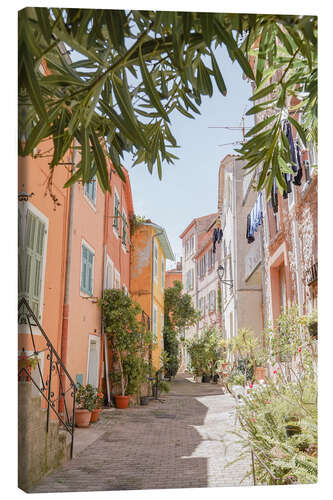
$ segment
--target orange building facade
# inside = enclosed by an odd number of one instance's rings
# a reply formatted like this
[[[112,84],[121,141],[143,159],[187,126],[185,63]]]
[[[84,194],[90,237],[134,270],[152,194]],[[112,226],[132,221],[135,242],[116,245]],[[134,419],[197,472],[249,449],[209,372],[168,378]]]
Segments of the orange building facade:
[[[177,262],[175,268],[170,269],[166,271],[165,282],[165,286],[166,288],[173,287],[174,285],[174,281],[178,281],[182,282],[182,264],[181,262]]]
[[[147,222],[139,225],[132,237],[131,272],[130,291],[132,299],[139,303],[143,310],[150,319],[152,333],[153,337],[152,356],[152,365],[155,370],[161,369],[161,361],[160,357],[163,350],[164,303],[165,276],[166,260],[174,260],[174,256],[168,239],[165,230],[156,224]]]

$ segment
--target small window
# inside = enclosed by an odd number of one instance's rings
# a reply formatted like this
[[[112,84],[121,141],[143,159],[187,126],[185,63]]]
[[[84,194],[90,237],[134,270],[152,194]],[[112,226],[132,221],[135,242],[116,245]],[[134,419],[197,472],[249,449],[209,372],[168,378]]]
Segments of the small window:
[[[127,233],[127,229],[128,225],[125,211],[123,211],[122,218],[122,244],[126,249],[126,242],[128,238]]]
[[[163,256],[161,259],[161,276],[162,290],[164,290],[165,284],[165,264]]]
[[[94,253],[82,242],[82,249],[81,272],[81,291],[89,295],[93,296],[93,275]]]
[[[156,343],[157,343],[157,315],[158,313],[157,308],[154,304],[153,309],[153,342]]]
[[[120,289],[120,274],[115,268],[114,273],[114,288],[116,289]]]
[[[105,289],[112,289],[114,280],[113,279],[113,265],[111,261],[109,259],[106,266]]]
[[[120,214],[120,203],[119,198],[116,191],[115,190],[114,197],[114,213],[113,226],[118,234],[119,234],[120,222],[119,224]]]
[[[85,183],[84,188],[84,192],[85,196],[89,199],[94,206],[96,206],[96,191],[97,179],[96,174],[89,183]]]
[[[158,281],[158,246],[156,241],[154,241],[154,259],[153,263],[154,273],[154,280],[157,281]]]

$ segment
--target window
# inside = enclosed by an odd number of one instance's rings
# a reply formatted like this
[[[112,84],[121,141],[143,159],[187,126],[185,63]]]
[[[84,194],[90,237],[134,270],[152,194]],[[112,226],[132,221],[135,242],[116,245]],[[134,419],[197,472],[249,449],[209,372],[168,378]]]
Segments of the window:
[[[97,179],[96,174],[89,183],[85,183],[84,188],[84,192],[85,196],[89,199],[94,206],[96,205],[96,195],[97,183]]]
[[[82,248],[81,271],[81,291],[89,295],[93,295],[93,274],[94,252],[82,241]]]
[[[194,251],[194,236],[193,234],[190,238],[190,253],[192,254]]]
[[[128,237],[127,234],[127,227],[128,225],[125,211],[123,211],[122,216],[122,222],[123,220],[122,227],[122,244],[126,249],[126,242]]]
[[[113,226],[118,234],[119,236],[119,231],[120,223],[119,225],[120,211],[120,204],[119,197],[116,191],[114,193],[114,215]]]
[[[164,259],[165,258],[161,257],[161,276],[162,290],[164,290],[165,284],[165,264]]]
[[[186,276],[186,289],[188,290],[192,290],[194,287],[194,269],[190,269],[192,270],[187,271]]]
[[[215,255],[212,250],[211,248],[207,253],[208,270],[210,270],[214,267],[215,261]]]
[[[203,317],[205,316],[205,297],[201,297],[199,300],[199,308]]]
[[[119,289],[120,289],[120,276],[119,272],[115,269],[114,272],[114,288]]]
[[[24,213],[19,213],[18,239],[19,247],[18,265],[19,289],[19,297],[25,297],[37,318],[41,318],[40,310],[41,306],[41,288],[44,272],[45,236],[47,232],[45,223],[34,213],[30,210],[26,208],[25,215],[25,223],[23,227]]]
[[[154,254],[153,260],[154,281],[158,281],[158,246],[156,240],[154,242],[154,251],[153,256]]]
[[[105,284],[105,288],[108,289],[112,289],[113,287],[113,264],[112,262],[108,257],[107,262],[106,269]]]
[[[157,315],[158,313],[157,308],[154,304],[153,309],[153,342],[156,343],[157,343]]]
[[[209,306],[209,312],[215,312],[216,308],[216,294],[215,290],[211,290],[208,295]]]

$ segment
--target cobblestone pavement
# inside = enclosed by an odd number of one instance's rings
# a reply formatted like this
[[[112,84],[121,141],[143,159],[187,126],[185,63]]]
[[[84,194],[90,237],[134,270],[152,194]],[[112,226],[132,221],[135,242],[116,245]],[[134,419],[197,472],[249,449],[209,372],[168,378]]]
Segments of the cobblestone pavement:
[[[162,401],[150,401],[148,406],[135,407],[124,410],[109,409],[102,412],[99,422],[90,426],[97,438],[83,449],[82,442],[82,433],[91,429],[80,429],[80,450],[74,458],[64,466],[47,476],[29,492],[44,492],[97,491],[178,488],[190,488],[253,485],[251,477],[241,481],[250,469],[250,459],[238,462],[226,468],[227,463],[236,458],[239,452],[239,445],[235,442],[236,438],[231,432],[235,427],[235,407],[233,397],[221,394],[221,388],[215,385],[194,383],[181,374],[174,380],[170,393],[162,396]]]

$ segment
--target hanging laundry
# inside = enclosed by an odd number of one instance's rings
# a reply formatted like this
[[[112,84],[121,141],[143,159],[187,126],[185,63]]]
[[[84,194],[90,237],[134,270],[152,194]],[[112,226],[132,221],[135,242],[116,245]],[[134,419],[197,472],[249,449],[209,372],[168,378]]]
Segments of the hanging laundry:
[[[302,185],[301,184],[301,180],[303,175],[302,166],[301,153],[301,149],[299,144],[297,140],[296,145],[296,150],[297,166],[298,168],[296,176],[294,178],[293,183],[298,186]]]
[[[221,217],[219,216],[216,221],[215,223],[215,227],[213,233],[213,253],[216,253],[216,244],[220,244],[222,239],[223,233],[223,231],[221,225]]]
[[[278,211],[278,191],[276,178],[274,178],[271,193],[271,200],[273,211],[273,213],[277,213]]]
[[[247,226],[246,237],[249,244],[255,241],[254,234],[254,228],[251,222],[251,212],[250,212],[247,217]]]
[[[247,226],[246,237],[249,244],[255,241],[254,232],[258,230],[258,226],[262,224],[263,220],[262,194],[261,192],[260,192],[252,209],[247,217]]]
[[[287,191],[284,190],[283,193],[283,198],[286,199],[288,198],[288,194],[292,192],[291,181],[292,177],[291,174],[287,173],[284,173],[283,175],[285,179],[287,186]]]
[[[287,119],[283,123],[283,131],[287,138],[289,143],[290,154],[291,156],[292,164],[291,166],[294,172],[296,173],[298,169],[297,165],[297,161],[294,143],[291,126]]]

